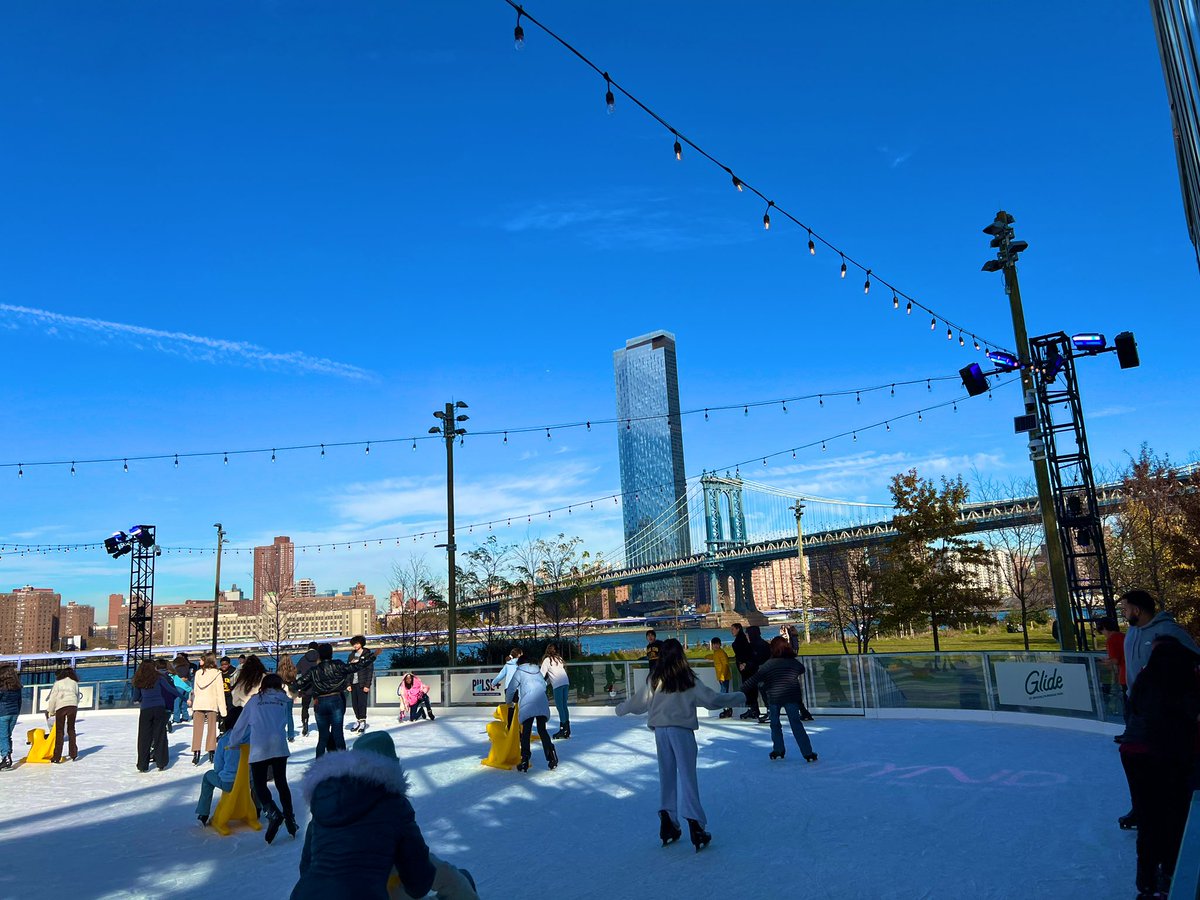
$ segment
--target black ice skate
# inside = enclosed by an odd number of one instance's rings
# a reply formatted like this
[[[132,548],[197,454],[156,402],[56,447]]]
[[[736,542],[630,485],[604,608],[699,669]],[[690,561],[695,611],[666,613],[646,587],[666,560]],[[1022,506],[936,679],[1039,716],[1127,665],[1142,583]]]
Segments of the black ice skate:
[[[552,770],[556,768],[558,764],[558,756],[555,748],[551,747],[547,754],[547,763],[548,769]]]
[[[1123,815],[1118,818],[1118,824],[1121,830],[1136,830],[1138,826],[1137,820],[1132,809],[1127,814]]]
[[[806,754],[805,757],[806,762],[813,763],[818,760],[818,756],[815,752],[810,754]]]
[[[201,755],[200,751],[195,751],[193,754],[193,765],[198,767],[201,763]]]
[[[298,831],[298,825],[295,819],[294,815],[285,818],[285,825],[289,835],[295,838]]]
[[[692,819],[688,819],[691,840],[697,853],[711,842],[712,837],[697,820]]]
[[[284,821],[283,814],[276,809],[270,809],[266,811],[266,817],[268,821],[268,825],[264,836],[265,840],[268,844],[272,843]]]
[[[778,751],[772,750],[769,755],[770,759],[773,760],[779,759],[781,760],[785,758],[785,751]]]
[[[660,824],[660,831],[659,835],[664,847],[680,838],[682,834],[681,830],[677,825],[673,823],[667,810],[659,810]]]

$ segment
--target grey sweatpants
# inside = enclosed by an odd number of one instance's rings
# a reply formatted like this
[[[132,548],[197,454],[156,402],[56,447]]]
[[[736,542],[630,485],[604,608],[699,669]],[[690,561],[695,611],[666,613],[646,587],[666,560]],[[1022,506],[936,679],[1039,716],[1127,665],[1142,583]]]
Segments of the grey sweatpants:
[[[700,802],[697,775],[697,747],[694,733],[691,729],[671,726],[659,726],[654,729],[659,768],[660,790],[660,809],[667,810],[676,826],[683,819],[695,819],[702,826],[706,825],[706,817]]]

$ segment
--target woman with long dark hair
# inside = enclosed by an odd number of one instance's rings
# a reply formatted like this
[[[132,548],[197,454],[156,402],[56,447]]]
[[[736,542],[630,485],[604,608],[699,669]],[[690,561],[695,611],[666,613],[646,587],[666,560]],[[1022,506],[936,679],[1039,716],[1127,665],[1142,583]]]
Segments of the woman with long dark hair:
[[[256,694],[267,671],[264,665],[257,655],[250,654],[236,670],[236,675],[231,679],[228,712],[225,723],[226,731],[232,728],[249,698]]]
[[[290,699],[287,733],[289,743],[294,742],[296,736],[294,710],[296,696],[295,683],[298,677],[297,667],[290,655],[285,654],[279,658],[276,671],[283,683],[283,689]]]
[[[560,730],[553,735],[553,739],[569,739],[571,735],[570,728],[570,717],[567,703],[570,686],[568,674],[563,660],[555,644],[548,644],[540,668],[541,675],[549,681],[559,719]]]
[[[663,644],[657,666],[643,689],[617,706],[616,715],[648,713],[648,727],[654,731],[659,770],[660,790],[660,838],[665,846],[681,837],[680,816],[688,821],[691,840],[697,852],[711,842],[711,834],[706,831],[707,819],[700,802],[697,773],[697,746],[694,733],[698,729],[697,706],[718,710],[728,705],[743,705],[746,696],[740,692],[721,694],[698,682],[688,663],[679,640],[667,639]]]
[[[217,738],[217,723],[226,717],[227,712],[222,674],[212,653],[207,653],[201,657],[201,666],[196,672],[193,679],[193,690],[188,700],[193,716],[192,744],[193,765],[200,766],[202,738],[210,761],[213,761]]]
[[[160,771],[165,770],[168,762],[167,726],[174,701],[178,693],[168,677],[161,673],[153,660],[146,659],[141,663],[135,673],[132,683],[132,700],[140,706],[137,740],[137,769],[141,772],[148,772],[152,753],[155,764]]]
[[[803,691],[800,680],[806,671],[804,666],[798,661],[787,637],[781,635],[772,639],[770,643],[771,657],[752,675],[743,681],[743,689],[760,687],[766,699],[773,746],[770,756],[772,760],[785,758],[785,751],[780,716],[781,708],[786,712],[793,735],[806,761],[814,763],[818,759],[802,723]]]
[[[283,689],[283,681],[277,673],[269,673],[261,679],[254,694],[247,701],[236,725],[228,732],[230,746],[235,747],[248,741],[250,746],[249,757],[254,796],[257,802],[265,811],[268,825],[264,836],[267,844],[273,841],[281,825],[285,824],[289,833],[294,837],[299,829],[294,817],[291,794],[286,775],[287,761],[290,754],[286,734],[291,700]],[[269,772],[279,797],[279,805],[272,799],[267,780]]]
[[[64,738],[68,739],[69,759],[74,762],[78,755],[75,725],[80,693],[77,674],[73,668],[66,667],[56,671],[56,680],[49,696],[46,709],[47,715],[54,717],[55,731],[55,742],[52,763],[61,763]]]
[[[22,686],[19,674],[15,666],[5,665],[0,667],[0,770],[12,768],[12,736],[20,712],[22,700]]]
[[[554,769],[558,763],[557,753],[546,726],[550,711],[546,691],[546,684],[538,666],[523,654],[506,689],[506,700],[511,704],[519,697],[519,713],[521,725],[521,761],[517,767],[518,771],[525,772],[529,771],[531,754],[530,745],[531,732],[535,721],[549,770]]]

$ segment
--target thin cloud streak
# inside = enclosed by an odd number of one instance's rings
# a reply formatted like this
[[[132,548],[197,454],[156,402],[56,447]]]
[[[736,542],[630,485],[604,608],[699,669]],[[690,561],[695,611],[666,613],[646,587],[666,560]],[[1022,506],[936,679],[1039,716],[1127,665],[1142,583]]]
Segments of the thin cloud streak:
[[[71,316],[47,310],[0,303],[0,311],[9,321],[0,320],[0,325],[11,330],[23,325],[41,328],[48,336],[63,336],[64,332],[124,341],[139,349],[149,349],[180,356],[195,361],[284,372],[326,375],[358,381],[371,380],[374,376],[369,371],[356,366],[306,354],[300,351],[276,352],[249,342],[227,340],[84,317]]]

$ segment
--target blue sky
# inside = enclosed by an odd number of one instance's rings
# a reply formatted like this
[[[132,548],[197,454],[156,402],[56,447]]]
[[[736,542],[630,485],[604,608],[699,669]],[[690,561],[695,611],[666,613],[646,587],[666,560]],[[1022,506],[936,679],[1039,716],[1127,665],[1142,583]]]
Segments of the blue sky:
[[[622,98],[606,116],[603,80],[529,24],[525,49],[513,50],[514,13],[501,0],[427,4],[355,3],[24,4],[0,18],[0,333],[8,376],[3,463],[26,462],[24,477],[0,468],[0,542],[87,542],[139,521],[158,524],[164,546],[210,546],[219,520],[240,548],[287,533],[299,542],[370,539],[442,527],[445,454],[431,441],[277,455],[158,462],[45,468],[31,462],[423,436],[444,401],[466,399],[473,429],[499,429],[613,416],[612,352],[628,338],[661,327],[677,334],[682,404],[690,409],[950,374],[979,356],[899,310],[880,286],[864,297],[861,272],[839,280],[836,253],[807,254],[805,233],[777,217],[764,233],[762,204],[689,149],[677,163],[670,135]],[[1165,90],[1148,10],[1140,4],[1009,4],[1003,16],[980,4],[629,3],[548,1],[528,8],[681,130],[839,246],[934,309],[999,343],[1013,343],[1001,278],[978,271],[990,252],[980,228],[1005,207],[1030,245],[1020,268],[1030,332],[1134,330],[1144,365],[1122,373],[1111,355],[1084,363],[1082,377],[1095,463],[1117,467],[1144,441],[1182,461],[1195,458],[1194,400],[1200,381],[1191,362],[1197,268],[1183,219]],[[1019,397],[1011,389],[909,422],[771,461],[753,477],[825,496],[884,500],[889,475],[904,468],[1009,481],[1028,477],[1023,441],[1010,432]],[[614,492],[619,484],[612,427],[468,440],[456,455],[460,523],[535,511]],[[685,450],[691,473],[760,456],[957,396],[954,381],[847,399],[686,419]],[[99,553],[23,557],[2,553],[0,585],[48,585],[83,603],[127,588],[128,569]],[[383,597],[392,561],[437,550],[427,541],[297,558],[297,575],[340,590],[359,580]],[[514,540],[563,528],[605,552],[621,544],[616,507],[505,530]],[[210,595],[212,558],[174,554],[159,560],[159,600]],[[222,580],[250,583],[248,554],[227,557]]]

